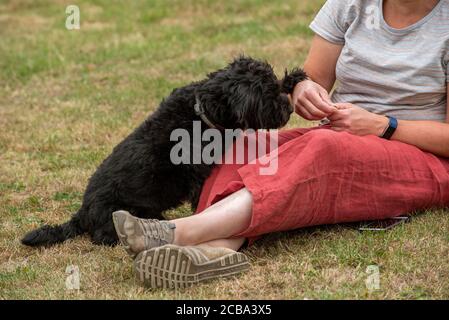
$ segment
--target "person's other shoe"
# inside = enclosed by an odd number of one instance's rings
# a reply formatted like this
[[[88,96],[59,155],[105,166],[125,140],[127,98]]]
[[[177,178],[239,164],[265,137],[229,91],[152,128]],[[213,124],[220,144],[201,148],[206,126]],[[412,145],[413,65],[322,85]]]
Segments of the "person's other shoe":
[[[154,288],[184,288],[205,281],[235,275],[249,269],[250,265],[248,258],[242,253],[225,248],[221,248],[204,245],[182,247],[175,245],[167,245],[144,251],[138,254],[134,262],[134,269],[136,277],[140,283],[147,287]]]

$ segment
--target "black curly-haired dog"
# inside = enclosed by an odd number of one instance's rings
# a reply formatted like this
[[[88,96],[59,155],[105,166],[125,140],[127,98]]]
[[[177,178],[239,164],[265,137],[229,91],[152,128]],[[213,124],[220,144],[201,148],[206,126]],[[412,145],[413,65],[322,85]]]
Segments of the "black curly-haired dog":
[[[153,114],[122,142],[115,147],[111,155],[106,158],[90,179],[79,211],[72,216],[71,220],[61,225],[51,226],[47,225],[30,232],[22,239],[22,243],[29,246],[49,246],[88,232],[94,244],[114,245],[118,241],[112,220],[112,212],[119,210],[126,210],[138,217],[144,218],[163,219],[162,213],[166,210],[177,207],[184,201],[190,201],[195,208],[197,204],[203,183],[210,173],[214,165],[200,164],[173,164],[170,158],[171,149],[176,143],[169,138],[174,129],[182,128],[192,133],[192,122],[203,120],[202,132],[212,126],[230,129],[263,129],[280,128],[286,124],[293,110],[287,95],[291,93],[297,83],[307,78],[305,74],[300,68],[286,74],[283,80],[279,81],[268,63],[241,56],[225,68],[209,74],[206,79],[175,90],[164,100]],[[199,148],[203,147],[208,143],[204,142]]]

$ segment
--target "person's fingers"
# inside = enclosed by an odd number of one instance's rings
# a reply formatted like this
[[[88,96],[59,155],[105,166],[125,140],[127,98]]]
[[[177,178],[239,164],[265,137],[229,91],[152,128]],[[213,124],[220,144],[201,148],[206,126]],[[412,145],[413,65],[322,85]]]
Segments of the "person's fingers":
[[[343,103],[336,103],[334,104],[337,109],[340,110],[350,109],[352,107],[351,104]]]
[[[318,120],[327,117],[327,114],[323,112],[314,106],[311,102],[307,100],[302,100],[304,101],[301,101],[302,106],[315,118]]]
[[[298,103],[295,108],[296,108],[296,113],[303,118],[307,120],[312,121],[317,120],[299,103]]]
[[[308,92],[306,93],[306,97],[314,106],[327,115],[329,115],[334,112],[336,108],[324,101],[318,92],[312,91],[314,92]]]
[[[332,106],[333,105],[335,104],[331,101],[331,100],[328,92],[323,88],[322,88],[319,92],[320,95],[323,100],[327,103]]]
[[[305,110],[300,110],[302,111],[298,113],[301,117],[305,119],[305,120],[314,121],[316,120],[312,115]]]
[[[333,121],[332,120],[330,124],[332,127],[345,129],[349,128],[349,122],[345,119],[340,119],[342,120]]]
[[[330,121],[334,121],[341,120],[343,118],[343,114],[342,116],[341,112],[337,111],[333,113],[327,117]]]
[[[348,111],[346,110],[338,110],[336,111],[330,115],[328,117],[329,120],[334,121],[342,120],[348,117],[349,115]]]

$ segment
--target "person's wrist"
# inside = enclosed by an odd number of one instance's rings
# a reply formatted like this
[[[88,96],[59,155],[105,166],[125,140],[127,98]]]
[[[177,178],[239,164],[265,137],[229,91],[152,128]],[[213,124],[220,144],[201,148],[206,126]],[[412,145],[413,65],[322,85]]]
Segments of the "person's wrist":
[[[306,80],[298,82],[295,87],[296,88],[308,86],[316,84],[313,80],[307,79]]]
[[[389,126],[389,121],[388,117],[380,115],[376,115],[376,118],[374,122],[374,134],[379,137],[382,137],[385,133]]]

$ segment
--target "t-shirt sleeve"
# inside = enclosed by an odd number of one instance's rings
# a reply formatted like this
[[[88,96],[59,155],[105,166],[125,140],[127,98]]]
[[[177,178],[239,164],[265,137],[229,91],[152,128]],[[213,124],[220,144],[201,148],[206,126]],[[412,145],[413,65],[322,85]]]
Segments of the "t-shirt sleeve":
[[[345,34],[349,26],[348,21],[348,1],[336,0],[328,0],[320,10],[310,25],[310,28],[318,35],[332,43],[339,44],[345,44]]]

